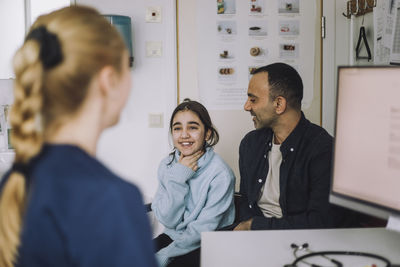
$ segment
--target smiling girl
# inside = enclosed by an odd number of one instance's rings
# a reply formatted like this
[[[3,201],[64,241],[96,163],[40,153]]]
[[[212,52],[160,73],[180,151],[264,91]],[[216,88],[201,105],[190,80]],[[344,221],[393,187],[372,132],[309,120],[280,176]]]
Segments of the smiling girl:
[[[155,239],[158,259],[160,266],[187,266],[200,266],[200,233],[206,231],[213,231],[233,223],[234,217],[234,205],[233,198],[235,177],[229,166],[213,150],[213,146],[218,142],[219,136],[211,121],[209,114],[203,105],[195,101],[185,99],[183,103],[177,106],[171,117],[170,128],[174,146],[174,151],[160,163],[158,171],[159,187],[152,205],[152,209],[156,217],[165,227],[165,232]]]

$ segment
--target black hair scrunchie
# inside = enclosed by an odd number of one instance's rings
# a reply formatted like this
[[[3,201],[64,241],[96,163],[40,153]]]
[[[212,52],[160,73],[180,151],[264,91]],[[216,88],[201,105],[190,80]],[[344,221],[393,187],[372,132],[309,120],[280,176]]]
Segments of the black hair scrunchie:
[[[62,54],[60,41],[56,35],[50,32],[43,26],[39,26],[31,31],[26,37],[25,41],[32,39],[37,40],[40,44],[40,52],[39,56],[42,62],[45,69],[51,68],[59,64],[63,60],[63,56]]]
[[[11,172],[16,172],[20,173],[24,175],[24,177],[27,177],[29,172],[29,165],[27,164],[22,163],[18,163],[14,162],[11,168]]]

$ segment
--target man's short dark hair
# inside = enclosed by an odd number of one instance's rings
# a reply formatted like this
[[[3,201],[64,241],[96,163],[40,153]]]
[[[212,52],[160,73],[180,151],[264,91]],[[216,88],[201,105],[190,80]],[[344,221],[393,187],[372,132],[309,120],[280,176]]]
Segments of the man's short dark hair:
[[[303,85],[302,80],[300,76],[296,70],[291,66],[287,64],[283,63],[275,63],[258,68],[252,72],[253,75],[259,73],[264,72],[268,72],[268,80],[270,87],[270,94],[271,100],[278,96],[283,96],[287,101],[289,106],[295,109],[301,110],[301,103],[303,96]]]

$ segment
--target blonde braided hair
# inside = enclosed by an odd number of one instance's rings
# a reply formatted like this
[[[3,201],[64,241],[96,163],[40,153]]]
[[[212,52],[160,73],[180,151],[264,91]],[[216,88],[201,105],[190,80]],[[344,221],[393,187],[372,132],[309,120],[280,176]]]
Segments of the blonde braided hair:
[[[29,160],[38,153],[42,145],[43,136],[38,126],[37,117],[42,107],[41,89],[42,85],[43,68],[39,58],[39,46],[37,42],[33,41],[28,41],[17,53],[14,60],[16,79],[14,83],[14,90],[15,98],[13,106],[11,110],[10,119],[12,130],[12,143],[15,149],[15,162],[27,164]],[[25,180],[23,174],[16,172],[12,172],[2,191],[0,202],[0,247],[2,248],[0,254],[0,266],[13,266],[13,261],[16,257],[18,248],[20,241],[19,239],[25,204]]]

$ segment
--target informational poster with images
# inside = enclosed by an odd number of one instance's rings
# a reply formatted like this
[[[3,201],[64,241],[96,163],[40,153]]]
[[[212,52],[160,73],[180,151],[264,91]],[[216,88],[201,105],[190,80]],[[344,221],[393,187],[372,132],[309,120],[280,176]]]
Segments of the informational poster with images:
[[[298,13],[300,12],[299,1],[300,0],[278,0],[279,4],[278,2],[279,8],[278,6],[278,11],[280,14],[287,13],[289,14]],[[303,4],[304,0],[302,3]]]
[[[265,8],[265,1],[263,0],[250,0],[249,3],[249,15],[260,15],[264,14]]]
[[[251,20],[253,21],[249,21],[248,35],[251,36],[267,36],[268,32],[268,24],[266,20]]]
[[[398,15],[399,5],[399,1],[378,1],[374,10],[373,15],[374,37],[374,54],[373,52],[374,60],[374,64],[377,65],[396,64],[397,66],[400,62],[400,51],[399,46],[400,21]]]
[[[280,20],[278,26],[278,31],[280,36],[295,36],[299,35],[300,28],[299,21],[297,20]]]
[[[237,34],[237,30],[236,21],[217,21],[217,31],[218,35],[222,36],[226,35],[225,36],[235,35]]]
[[[268,55],[268,47],[266,46],[260,46],[259,44],[255,44],[255,43],[249,47],[249,53],[252,58],[255,62],[259,62],[261,63],[265,62],[266,59],[267,61]]]
[[[226,82],[229,83],[235,82],[237,77],[236,68],[233,66],[228,65],[226,66],[220,66],[218,69],[218,81],[222,83]]]
[[[236,0],[217,0],[217,14],[235,14],[236,12]]]
[[[253,71],[259,67],[278,62],[283,62],[295,67],[302,77],[304,86],[303,108],[308,108],[311,104],[313,98],[315,42],[315,34],[314,30],[316,21],[316,3],[312,1],[288,0],[198,0],[196,9],[198,21],[197,25],[198,49],[198,78],[200,99],[210,110],[241,110],[247,98],[247,87]],[[210,19],[204,20],[205,17]]]
[[[233,62],[235,59],[235,55],[236,57],[237,50],[234,44],[233,43],[229,43],[225,42],[223,43],[221,43],[219,48],[217,51],[217,58],[219,58],[219,62]]]
[[[374,64],[380,65],[389,64],[390,60],[391,42],[390,42],[392,35],[394,22],[394,17],[396,10],[393,5],[390,5],[389,1],[378,1],[374,10],[373,15],[374,37],[374,54],[373,52],[374,60]]]
[[[281,59],[291,59],[298,58],[299,54],[299,45],[295,43],[284,43],[279,45],[279,55]]]
[[[396,65],[400,65],[400,2],[398,1],[397,1],[395,7],[396,5],[395,17],[394,21],[395,21],[392,34],[393,36],[391,42],[390,60],[390,64]]]

